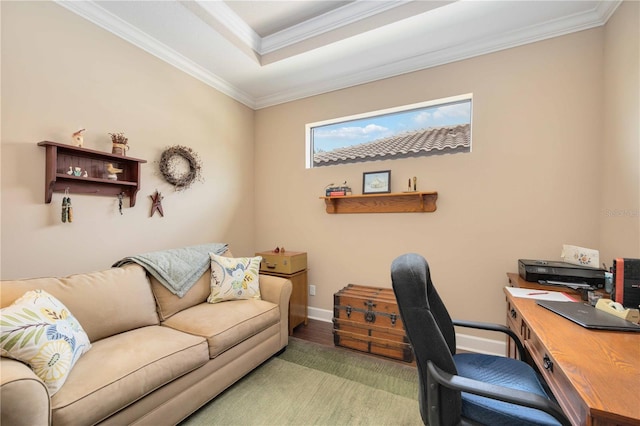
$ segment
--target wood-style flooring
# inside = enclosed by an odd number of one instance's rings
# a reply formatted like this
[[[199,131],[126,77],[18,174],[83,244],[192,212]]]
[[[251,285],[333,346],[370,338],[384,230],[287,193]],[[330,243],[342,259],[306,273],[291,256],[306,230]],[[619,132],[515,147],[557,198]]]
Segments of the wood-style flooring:
[[[311,319],[308,319],[308,324],[306,325],[302,324],[294,328],[292,336],[301,339],[324,345],[330,346],[334,346],[333,333],[333,323]]]

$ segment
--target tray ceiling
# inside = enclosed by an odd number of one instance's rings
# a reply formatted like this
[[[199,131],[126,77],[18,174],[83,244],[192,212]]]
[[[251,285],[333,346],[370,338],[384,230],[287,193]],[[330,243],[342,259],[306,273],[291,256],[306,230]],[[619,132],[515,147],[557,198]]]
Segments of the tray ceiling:
[[[619,5],[621,1],[443,1],[414,0],[408,1],[242,1],[164,0],[160,1],[57,1],[57,3],[252,108],[257,109],[509,48],[603,25]]]

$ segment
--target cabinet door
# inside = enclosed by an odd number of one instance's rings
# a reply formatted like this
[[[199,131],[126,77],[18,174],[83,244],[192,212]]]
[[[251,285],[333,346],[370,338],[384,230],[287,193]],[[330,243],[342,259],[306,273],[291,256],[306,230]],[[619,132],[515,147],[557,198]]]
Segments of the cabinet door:
[[[287,278],[291,280],[293,288],[289,306],[289,333],[292,334],[293,328],[303,323],[307,325],[307,306],[308,302],[307,289],[307,270],[300,272]]]

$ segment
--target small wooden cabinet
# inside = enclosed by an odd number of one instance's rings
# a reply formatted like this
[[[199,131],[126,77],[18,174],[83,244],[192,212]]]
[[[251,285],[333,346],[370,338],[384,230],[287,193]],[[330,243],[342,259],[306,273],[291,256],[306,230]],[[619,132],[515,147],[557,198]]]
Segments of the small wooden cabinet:
[[[105,196],[115,196],[122,194],[130,198],[130,207],[134,207],[140,183],[140,167],[146,160],[129,157],[48,141],[41,141],[38,145],[46,148],[45,188],[45,203],[51,203],[53,192],[64,192],[68,190],[70,194],[91,194]],[[117,180],[108,179],[107,166],[110,162],[114,168],[122,169],[122,173],[117,173]],[[79,167],[80,176],[68,172],[74,170]],[[88,176],[84,176],[86,170]]]
[[[307,266],[307,254],[304,252],[295,252],[275,253],[270,251],[256,253],[256,256],[262,256],[263,260],[260,266],[260,274],[275,276],[289,279],[292,283],[292,292],[289,305],[289,335],[292,335],[294,328],[301,324],[308,325],[308,289]]]

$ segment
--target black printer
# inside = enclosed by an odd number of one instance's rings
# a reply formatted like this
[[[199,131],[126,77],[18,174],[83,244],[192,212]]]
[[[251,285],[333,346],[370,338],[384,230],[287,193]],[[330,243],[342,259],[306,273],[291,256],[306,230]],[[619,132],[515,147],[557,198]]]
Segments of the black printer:
[[[557,261],[518,259],[518,266],[519,274],[524,280],[532,282],[547,281],[566,283],[585,284],[593,287],[600,288],[604,287],[605,277],[605,270],[601,269],[581,266],[564,262]]]

